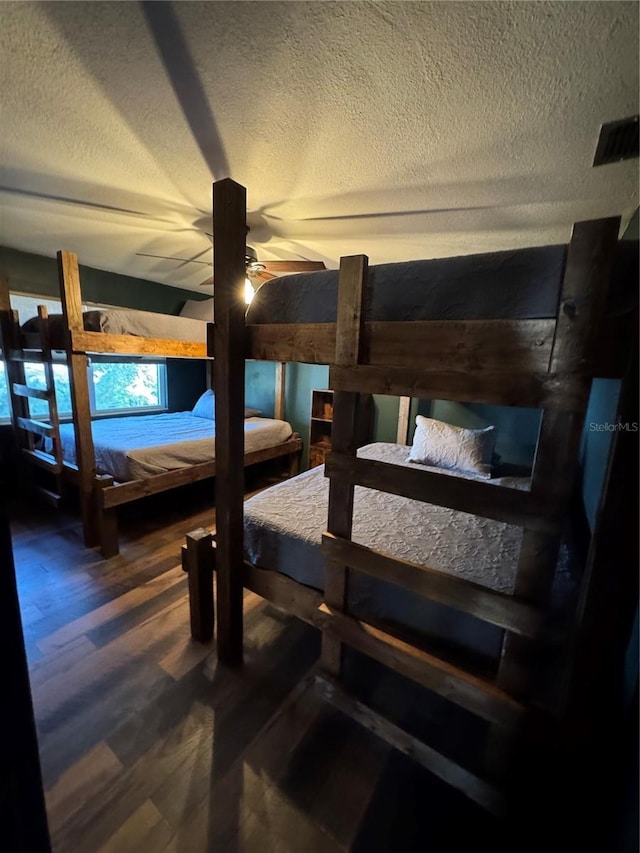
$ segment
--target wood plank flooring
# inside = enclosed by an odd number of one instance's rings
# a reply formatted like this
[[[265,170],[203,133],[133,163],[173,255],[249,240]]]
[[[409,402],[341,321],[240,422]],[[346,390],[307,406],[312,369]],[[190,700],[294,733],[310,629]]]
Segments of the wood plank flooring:
[[[350,720],[326,706],[309,687],[320,650],[320,634],[250,593],[245,594],[245,665],[241,673],[218,668],[213,644],[201,646],[190,641],[186,577],[180,568],[180,547],[188,530],[214,524],[211,496],[202,488],[154,499],[122,516],[122,553],[106,562],[82,545],[80,524],[76,518],[31,507],[14,507],[12,526],[16,566],[51,834],[55,853],[206,853],[217,851],[321,853],[339,851],[456,851],[487,836],[496,850],[495,826],[476,808]]]

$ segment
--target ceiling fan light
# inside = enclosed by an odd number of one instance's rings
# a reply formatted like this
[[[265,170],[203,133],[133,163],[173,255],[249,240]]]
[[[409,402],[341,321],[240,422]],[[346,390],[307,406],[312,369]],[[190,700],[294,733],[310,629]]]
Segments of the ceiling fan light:
[[[259,262],[258,259],[256,250],[250,246],[245,246],[245,266],[247,270],[251,272],[258,272],[265,269],[265,265]]]
[[[245,291],[244,289],[245,297],[245,302],[248,306],[250,304],[255,294],[254,288],[252,283],[248,277],[245,280]]]

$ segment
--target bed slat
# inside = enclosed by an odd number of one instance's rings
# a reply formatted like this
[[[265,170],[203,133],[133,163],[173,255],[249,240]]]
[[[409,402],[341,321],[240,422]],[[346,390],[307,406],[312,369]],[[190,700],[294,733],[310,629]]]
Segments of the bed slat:
[[[445,698],[491,722],[507,725],[513,724],[524,713],[524,707],[504,691],[492,683],[425,651],[417,648],[375,627],[322,604],[319,610],[318,624],[324,632]]]
[[[354,484],[467,513],[519,526],[549,531],[560,530],[560,519],[553,514],[554,508],[544,499],[530,492],[429,471],[409,468],[376,460],[357,458],[332,452],[326,457],[325,474],[330,477],[340,477]]]
[[[460,610],[483,620],[526,636],[537,636],[541,626],[540,614],[532,607],[508,595],[440,571],[387,555],[372,549],[330,534],[324,534],[322,540],[323,548],[329,557],[361,572],[399,586],[423,597]]]

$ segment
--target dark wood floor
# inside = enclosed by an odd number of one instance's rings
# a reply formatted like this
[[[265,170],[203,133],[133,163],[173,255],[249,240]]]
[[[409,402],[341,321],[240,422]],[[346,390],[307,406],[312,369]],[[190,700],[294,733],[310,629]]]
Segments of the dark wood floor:
[[[313,629],[285,615],[252,594],[246,596],[245,666],[240,674],[217,667],[213,645],[196,645],[189,638],[186,580],[178,561],[186,531],[214,524],[210,497],[200,488],[145,504],[122,521],[122,554],[107,561],[82,546],[77,519],[28,507],[15,508],[12,526],[15,557],[51,834],[55,853],[257,851],[457,851],[482,840],[483,831],[495,842],[493,829],[471,804],[346,718],[321,703],[309,686],[319,651],[319,635]]]

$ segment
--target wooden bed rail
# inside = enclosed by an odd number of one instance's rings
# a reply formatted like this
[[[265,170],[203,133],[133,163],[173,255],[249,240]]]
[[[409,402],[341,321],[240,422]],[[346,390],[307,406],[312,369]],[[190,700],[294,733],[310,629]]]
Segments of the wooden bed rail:
[[[479,378],[485,394],[506,396],[504,405],[521,405],[517,400],[519,393],[535,399],[523,405],[537,405],[544,402],[545,384],[540,384],[547,373],[556,323],[555,319],[527,320],[502,320],[364,322],[362,333],[362,356],[358,368],[359,392],[368,390],[363,383],[383,374],[381,369],[389,369],[389,377],[398,387],[398,391],[386,390],[379,393],[401,394],[402,388],[415,383],[429,383],[429,391],[424,393],[470,394],[466,401],[486,402],[473,395],[478,393],[469,377]],[[300,362],[330,365],[335,363],[336,323],[293,324],[274,323],[246,326],[245,358],[281,362]],[[609,317],[604,315],[597,328],[598,343],[587,362],[572,365],[565,375],[610,378],[622,378],[629,358],[630,317]],[[531,390],[519,391],[516,383],[508,384],[510,375],[527,378]],[[406,374],[394,368],[411,368],[415,372]],[[364,367],[380,368],[381,373],[369,372]],[[420,396],[420,392],[411,389],[411,396]]]

